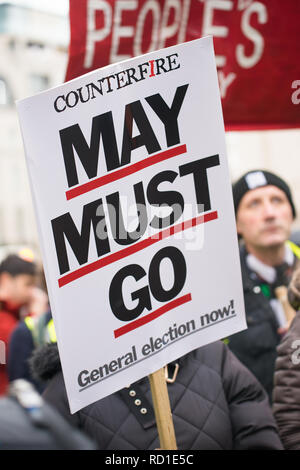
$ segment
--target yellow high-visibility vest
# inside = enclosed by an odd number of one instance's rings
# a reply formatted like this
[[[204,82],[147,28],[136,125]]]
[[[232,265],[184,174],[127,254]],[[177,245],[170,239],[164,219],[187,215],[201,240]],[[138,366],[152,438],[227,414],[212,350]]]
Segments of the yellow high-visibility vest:
[[[294,243],[290,241],[287,241],[286,243],[290,248],[295,256],[299,259],[300,259],[300,247]]]
[[[41,345],[47,343],[53,343],[57,342],[55,329],[52,317],[47,324],[41,325],[41,318],[35,318],[30,316],[26,316],[24,320],[27,327],[31,332],[33,337],[34,342],[36,346]]]

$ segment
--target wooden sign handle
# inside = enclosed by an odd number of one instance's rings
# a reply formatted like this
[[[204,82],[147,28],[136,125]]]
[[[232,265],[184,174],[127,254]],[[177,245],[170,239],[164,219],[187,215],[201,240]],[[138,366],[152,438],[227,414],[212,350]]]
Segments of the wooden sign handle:
[[[163,368],[149,375],[149,378],[151,389],[153,403],[156,420],[160,442],[160,449],[165,450],[177,450],[177,446],[169,398],[165,376],[164,368]]]

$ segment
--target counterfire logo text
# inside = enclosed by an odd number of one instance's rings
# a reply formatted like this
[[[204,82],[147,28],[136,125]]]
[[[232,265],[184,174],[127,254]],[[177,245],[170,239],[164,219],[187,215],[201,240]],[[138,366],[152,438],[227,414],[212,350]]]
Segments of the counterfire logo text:
[[[80,103],[84,103],[103,95],[139,82],[148,78],[152,78],[163,73],[167,73],[180,68],[180,64],[178,62],[178,54],[175,53],[167,56],[141,63],[136,67],[131,67],[121,71],[101,78],[95,82],[87,83],[84,87],[80,87],[76,90],[72,90],[65,95],[59,95],[54,102],[54,108],[56,112],[60,113],[64,111],[68,108],[73,108]]]

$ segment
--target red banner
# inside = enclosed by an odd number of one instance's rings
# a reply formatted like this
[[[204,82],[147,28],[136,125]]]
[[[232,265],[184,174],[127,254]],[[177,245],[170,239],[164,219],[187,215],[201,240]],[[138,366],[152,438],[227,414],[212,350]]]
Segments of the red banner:
[[[70,0],[71,44],[66,81],[100,67],[172,45],[209,35],[213,35],[225,124],[227,129],[267,129],[300,127],[300,0],[113,0]]]

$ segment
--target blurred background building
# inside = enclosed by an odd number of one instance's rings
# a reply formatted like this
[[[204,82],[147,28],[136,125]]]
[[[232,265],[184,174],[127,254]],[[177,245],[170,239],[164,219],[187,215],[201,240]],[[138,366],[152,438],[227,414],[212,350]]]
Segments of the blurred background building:
[[[9,251],[27,246],[39,255],[39,245],[22,141],[15,104],[15,101],[60,84],[64,81],[66,67],[69,38],[68,0],[26,0],[0,1],[0,259]],[[299,215],[295,223],[295,230],[300,228],[300,170],[300,130],[293,130],[250,132],[227,132],[226,137],[230,172],[233,180],[249,169],[264,168],[278,173],[289,182],[292,188]]]
[[[38,253],[39,249],[35,219],[25,162],[23,145],[16,110],[15,101],[59,84],[63,82],[67,60],[67,53],[69,38],[69,24],[66,12],[44,10],[33,3],[18,0],[14,2],[0,2],[0,9],[0,258],[13,249],[28,246]],[[40,4],[49,3],[40,1]],[[67,4],[65,0],[60,1]]]

